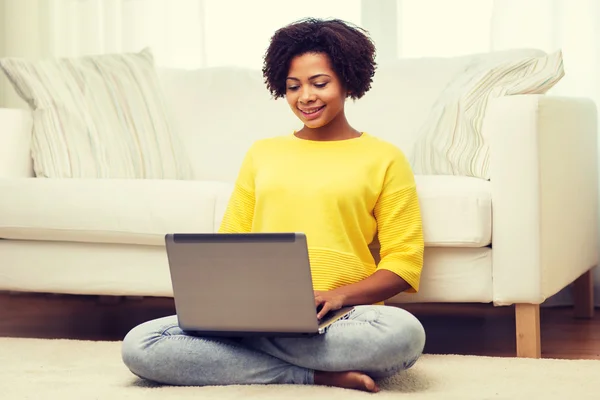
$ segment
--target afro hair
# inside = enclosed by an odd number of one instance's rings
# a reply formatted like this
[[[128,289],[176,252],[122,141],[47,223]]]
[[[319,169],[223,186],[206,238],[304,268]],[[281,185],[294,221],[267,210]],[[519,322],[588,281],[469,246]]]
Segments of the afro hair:
[[[376,68],[375,55],[376,51],[374,44],[364,29],[338,19],[325,19],[308,18],[290,24],[276,31],[272,37],[264,58],[264,62],[262,71],[267,88],[275,99],[286,96],[286,81],[291,62],[294,57],[309,53],[322,53],[327,55],[331,61],[332,67],[349,93],[350,98],[359,99],[371,88],[372,80]]]

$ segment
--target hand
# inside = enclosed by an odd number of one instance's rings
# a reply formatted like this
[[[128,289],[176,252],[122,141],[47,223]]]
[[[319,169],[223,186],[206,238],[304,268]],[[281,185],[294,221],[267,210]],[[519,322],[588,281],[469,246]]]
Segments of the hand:
[[[318,312],[317,317],[320,321],[329,311],[333,311],[338,310],[344,306],[345,296],[336,293],[332,291],[314,291],[315,303],[316,307],[322,306],[320,311]]]

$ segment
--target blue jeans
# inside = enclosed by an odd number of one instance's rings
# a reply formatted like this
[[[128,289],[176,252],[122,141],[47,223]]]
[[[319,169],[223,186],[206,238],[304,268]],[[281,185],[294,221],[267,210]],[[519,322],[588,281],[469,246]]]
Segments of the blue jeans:
[[[146,322],[132,329],[126,336],[122,344],[122,359],[132,373],[142,378],[164,384],[191,386],[245,384],[314,384],[314,371],[361,371],[375,379],[388,377],[412,366],[422,353],[425,342],[425,333],[421,324],[413,315],[402,309],[386,306],[375,305],[371,306],[358,306],[348,319],[335,322],[324,335],[301,338],[274,338],[258,337],[238,339],[197,337],[184,334],[179,327],[175,315]]]

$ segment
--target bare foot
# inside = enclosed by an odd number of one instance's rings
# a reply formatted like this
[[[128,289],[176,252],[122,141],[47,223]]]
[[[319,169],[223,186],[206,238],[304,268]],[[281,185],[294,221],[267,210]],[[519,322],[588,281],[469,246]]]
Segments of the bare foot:
[[[361,390],[375,393],[380,391],[380,388],[377,386],[372,378],[365,374],[360,372],[331,372],[315,371],[314,378],[314,383],[317,385],[331,386],[343,388]]]

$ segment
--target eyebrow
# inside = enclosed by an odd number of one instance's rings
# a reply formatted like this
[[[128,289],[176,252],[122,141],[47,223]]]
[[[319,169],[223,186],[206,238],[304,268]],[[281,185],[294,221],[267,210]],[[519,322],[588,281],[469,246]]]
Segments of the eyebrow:
[[[319,77],[330,77],[329,75],[325,74],[317,74],[310,77],[309,80],[312,80]],[[285,78],[288,80],[292,80],[299,81],[300,79],[293,77],[289,77]]]

